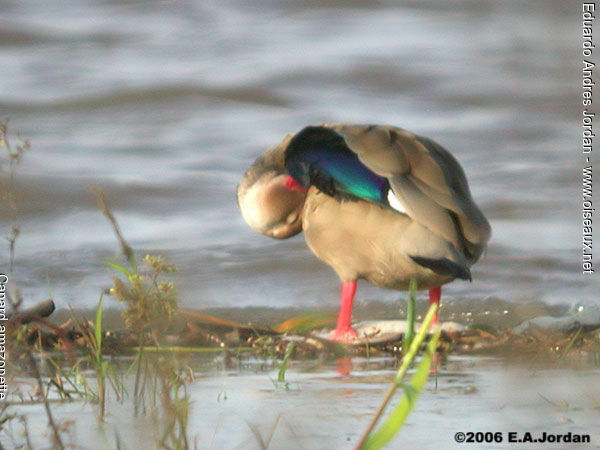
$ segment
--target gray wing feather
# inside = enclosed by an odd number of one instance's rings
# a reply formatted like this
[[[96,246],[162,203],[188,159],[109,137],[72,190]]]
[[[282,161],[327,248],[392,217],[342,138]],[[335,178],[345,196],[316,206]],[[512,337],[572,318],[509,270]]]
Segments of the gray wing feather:
[[[475,260],[479,257],[490,237],[491,229],[487,220],[472,199],[464,171],[454,157],[436,142],[395,127],[383,126],[327,125],[343,136],[350,149],[355,152],[365,165],[379,175],[388,178],[393,192],[405,208],[409,216],[460,249],[464,249],[470,259]]]

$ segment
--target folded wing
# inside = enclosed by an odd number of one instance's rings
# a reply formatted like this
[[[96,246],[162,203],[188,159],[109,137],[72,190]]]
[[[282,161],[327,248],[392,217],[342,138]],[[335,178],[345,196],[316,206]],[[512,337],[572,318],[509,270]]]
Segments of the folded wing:
[[[383,126],[326,125],[314,127],[307,127],[293,137],[285,151],[285,164],[288,171],[295,179],[306,187],[311,184],[330,195],[336,197],[364,200],[400,210],[436,234],[442,237],[464,253],[468,260],[474,261],[479,257],[489,239],[491,230],[488,222],[472,199],[464,172],[454,157],[434,141],[394,127]],[[397,200],[397,205],[392,200],[390,191]]]

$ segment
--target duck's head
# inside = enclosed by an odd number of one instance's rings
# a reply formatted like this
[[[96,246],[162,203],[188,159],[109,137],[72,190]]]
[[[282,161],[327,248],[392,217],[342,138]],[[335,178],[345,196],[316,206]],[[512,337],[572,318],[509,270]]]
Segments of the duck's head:
[[[306,191],[287,174],[271,170],[263,173],[249,186],[243,182],[238,187],[237,193],[239,205],[244,219],[251,228],[267,236],[278,239],[286,239],[299,233],[302,229],[302,211],[306,195]]]

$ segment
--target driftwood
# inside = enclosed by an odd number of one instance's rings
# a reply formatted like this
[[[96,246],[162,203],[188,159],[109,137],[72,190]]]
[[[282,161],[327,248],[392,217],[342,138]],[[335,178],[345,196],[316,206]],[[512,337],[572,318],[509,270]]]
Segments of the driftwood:
[[[238,322],[186,309],[179,309],[179,312],[185,316],[189,320],[197,324],[202,324],[205,328],[216,331],[230,331],[237,330],[242,333],[255,336],[258,335],[276,335],[280,333],[265,327],[258,325],[251,325]]]
[[[11,330],[20,324],[29,323],[49,316],[55,311],[55,305],[52,299],[47,299],[31,307],[18,312],[9,316],[8,320],[7,329]]]

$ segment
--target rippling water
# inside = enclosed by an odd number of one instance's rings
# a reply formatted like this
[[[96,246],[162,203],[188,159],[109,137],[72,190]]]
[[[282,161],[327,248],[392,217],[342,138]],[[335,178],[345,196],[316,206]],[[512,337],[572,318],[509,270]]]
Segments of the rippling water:
[[[279,0],[251,3],[240,0],[212,2],[107,1],[19,2],[0,0],[0,118],[10,118],[11,129],[30,139],[33,147],[18,169],[16,189],[20,210],[15,219],[5,204],[0,208],[0,231],[6,236],[13,223],[20,224],[16,272],[28,303],[53,295],[58,306],[90,307],[110,281],[104,262],[115,255],[118,244],[87,187],[94,184],[104,189],[128,241],[141,252],[160,251],[181,269],[177,280],[182,304],[195,307],[252,305],[273,306],[337,304],[338,281],[333,271],[313,258],[301,236],[279,243],[252,232],[241,219],[233,193],[244,170],[264,149],[307,124],[347,121],[394,124],[436,139],[455,154],[467,172],[475,198],[491,220],[494,234],[486,257],[473,269],[474,283],[455,282],[445,290],[454,298],[583,303],[596,300],[597,283],[581,274],[579,119],[580,40],[579,4],[556,1],[518,2],[418,2],[368,1],[299,2]],[[404,294],[367,287],[359,287],[359,299],[397,299]],[[1,251],[0,268],[7,267],[7,252]]]

